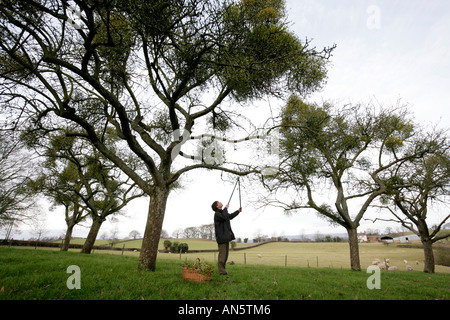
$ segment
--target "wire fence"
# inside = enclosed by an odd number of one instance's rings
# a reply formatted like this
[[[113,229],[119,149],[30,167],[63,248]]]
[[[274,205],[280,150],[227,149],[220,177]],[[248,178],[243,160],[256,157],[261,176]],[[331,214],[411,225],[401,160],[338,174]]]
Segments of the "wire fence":
[[[236,252],[230,251],[227,261],[228,264],[251,265],[267,265],[274,266],[297,267],[320,268],[343,268],[349,265],[349,260],[341,259],[335,257],[329,258],[331,257],[317,255],[293,254],[265,254],[241,252]],[[218,258],[218,252],[203,252],[199,253],[187,253],[181,254],[177,253],[173,254],[168,253],[160,254],[157,256],[162,259],[177,259],[183,261],[193,261],[198,258],[202,259],[209,262],[216,263]]]

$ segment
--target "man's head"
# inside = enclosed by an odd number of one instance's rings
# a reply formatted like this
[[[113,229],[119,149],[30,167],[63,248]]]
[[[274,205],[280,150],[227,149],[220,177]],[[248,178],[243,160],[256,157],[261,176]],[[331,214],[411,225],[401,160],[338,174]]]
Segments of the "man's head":
[[[213,211],[220,210],[222,209],[223,205],[222,203],[218,201],[214,201],[212,205],[212,207],[211,205]]]

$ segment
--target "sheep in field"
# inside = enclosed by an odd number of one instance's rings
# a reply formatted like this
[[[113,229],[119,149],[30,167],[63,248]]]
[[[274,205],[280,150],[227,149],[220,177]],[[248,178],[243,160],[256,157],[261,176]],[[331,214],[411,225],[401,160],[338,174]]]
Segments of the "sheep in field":
[[[398,270],[398,267],[396,266],[392,266],[388,268],[388,271],[394,271]]]

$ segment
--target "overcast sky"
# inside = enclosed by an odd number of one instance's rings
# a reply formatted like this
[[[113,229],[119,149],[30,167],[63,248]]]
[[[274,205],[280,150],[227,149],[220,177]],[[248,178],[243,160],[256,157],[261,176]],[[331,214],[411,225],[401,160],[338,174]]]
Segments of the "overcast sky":
[[[384,105],[396,105],[399,100],[404,104],[408,104],[417,121],[427,124],[435,124],[447,128],[450,123],[450,39],[450,0],[397,1],[325,0],[286,0],[291,27],[302,40],[306,37],[315,40],[311,43],[318,48],[336,44],[329,69],[327,84],[323,90],[309,97],[310,101],[332,100],[338,103],[378,101]],[[171,234],[175,229],[212,223],[213,216],[210,206],[215,199],[226,203],[234,185],[222,182],[219,172],[197,172],[186,177],[186,188],[175,192],[170,196],[163,228]],[[333,228],[310,211],[287,216],[277,209],[254,210],[247,202],[255,186],[244,185],[242,197],[244,210],[231,224],[237,237],[252,238],[257,231],[267,235],[288,235],[317,233],[346,233],[343,227]],[[111,229],[118,228],[121,237],[127,236],[130,231],[135,229],[143,234],[147,216],[148,200],[139,200],[129,206],[126,217],[119,217],[119,223],[105,222],[99,234],[109,233]],[[47,219],[47,229],[66,229],[62,212]],[[363,221],[359,230],[363,231],[368,228],[384,229],[386,224],[375,224]],[[84,227],[77,227],[73,233],[77,236],[86,236],[88,223]],[[231,205],[232,211],[238,207],[238,198],[236,195]]]

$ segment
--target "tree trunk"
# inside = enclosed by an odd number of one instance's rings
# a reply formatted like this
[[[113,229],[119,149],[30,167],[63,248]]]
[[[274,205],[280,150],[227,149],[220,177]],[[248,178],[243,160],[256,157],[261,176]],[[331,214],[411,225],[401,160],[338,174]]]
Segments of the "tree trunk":
[[[61,251],[68,251],[69,245],[71,240],[73,229],[75,225],[76,224],[70,223],[66,231],[65,238],[63,244],[61,248]]]
[[[429,240],[422,240],[422,242],[424,250],[424,256],[425,260],[424,267],[424,272],[427,273],[433,273],[435,272],[435,268],[434,255],[432,247],[433,242]]]
[[[101,226],[105,219],[94,216],[92,217],[93,221],[87,238],[82,249],[81,253],[83,253],[90,254],[94,245],[96,239],[99,232]]]
[[[429,229],[425,220],[423,217],[427,215],[423,214],[418,220],[416,224],[424,250],[424,273],[435,273],[435,268],[434,255],[432,247],[433,242],[431,238],[430,239]]]
[[[349,239],[350,253],[350,255],[351,269],[357,271],[361,271],[360,259],[359,252],[359,247],[357,233],[357,229],[355,228],[348,228],[347,230]]]
[[[140,254],[138,266],[141,269],[155,271],[156,267],[156,260],[158,251],[158,247],[163,223],[169,191],[164,188],[156,188],[156,191],[151,193],[147,222]]]

